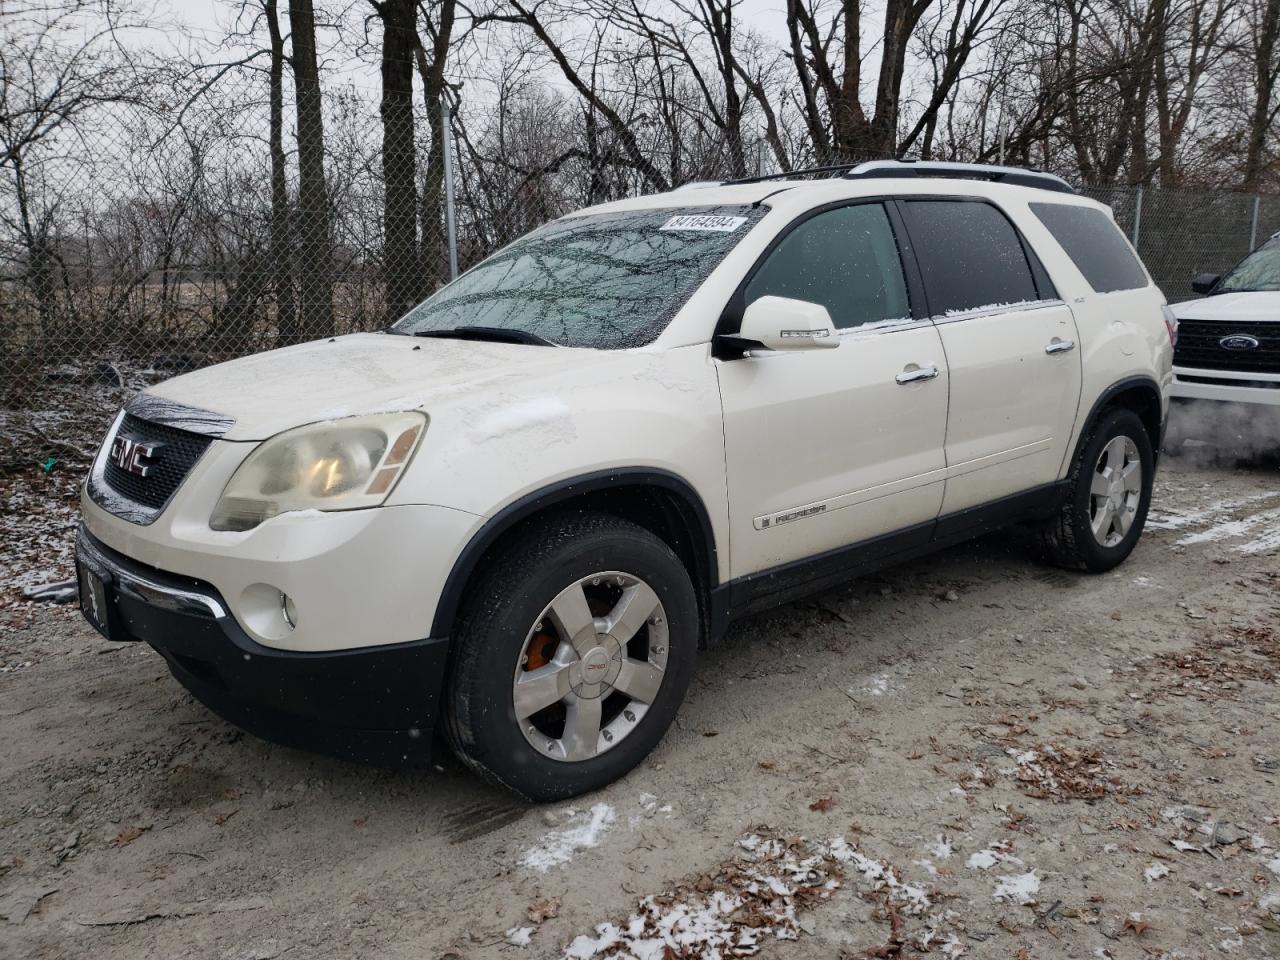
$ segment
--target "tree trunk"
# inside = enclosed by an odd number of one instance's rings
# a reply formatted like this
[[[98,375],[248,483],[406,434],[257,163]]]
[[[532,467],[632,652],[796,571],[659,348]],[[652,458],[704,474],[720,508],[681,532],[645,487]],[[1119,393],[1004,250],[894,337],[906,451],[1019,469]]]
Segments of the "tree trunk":
[[[334,334],[333,287],[333,269],[330,242],[330,215],[324,171],[324,132],[312,0],[290,0],[289,16],[292,38],[296,98],[299,169],[299,247],[301,302],[301,339],[316,339]]]
[[[1276,73],[1273,61],[1276,55],[1277,35],[1280,31],[1280,0],[1264,0],[1261,20],[1255,27],[1254,56],[1255,85],[1253,106],[1250,115],[1249,134],[1242,187],[1246,190],[1254,190],[1259,187],[1267,165],[1266,145],[1274,114],[1272,102],[1275,95]]]
[[[383,225],[383,274],[385,294],[385,319],[388,324],[400,318],[421,299],[421,273],[417,237],[417,196],[412,89],[415,51],[418,46],[416,0],[383,0],[372,3],[382,22],[381,93],[380,111],[383,137],[382,160],[384,179]]]
[[[264,9],[270,40],[270,69],[269,142],[271,173],[271,208],[270,253],[273,293],[276,306],[276,338],[278,344],[288,344],[299,340],[298,320],[292,272],[290,217],[285,154],[283,143],[283,87],[284,43],[279,23],[277,0],[264,0]]]

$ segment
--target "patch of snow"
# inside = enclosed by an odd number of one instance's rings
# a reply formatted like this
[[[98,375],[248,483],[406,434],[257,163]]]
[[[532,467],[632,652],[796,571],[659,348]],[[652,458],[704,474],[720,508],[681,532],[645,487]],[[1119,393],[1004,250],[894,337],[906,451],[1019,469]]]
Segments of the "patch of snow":
[[[1267,868],[1273,873],[1280,877],[1280,856],[1276,856],[1266,864]]]
[[[937,860],[945,860],[950,858],[953,853],[953,842],[948,838],[943,835],[939,834],[932,845],[927,848],[932,857]]]
[[[1146,880],[1150,883],[1160,879],[1170,874],[1170,869],[1162,863],[1158,862],[1154,862],[1146,867],[1143,873]]]
[[[1033,870],[1021,875],[1007,875],[1001,878],[995,889],[992,897],[996,900],[1020,905],[1024,905],[1034,901],[1040,887],[1040,881]]]
[[[589,811],[569,811],[570,824],[564,828],[547,833],[540,843],[526,851],[520,859],[522,865],[540,872],[545,872],[553,867],[569,862],[579,850],[598,846],[603,835],[617,819],[615,808],[604,802],[595,804]]]
[[[836,860],[856,870],[877,889],[887,889],[890,899],[902,904],[904,912],[919,915],[929,908],[930,901],[923,887],[901,881],[893,869],[881,862],[867,857],[848,844],[844,837],[836,837],[829,842],[828,853]]]
[[[986,870],[998,863],[1008,863],[1023,866],[1023,861],[1009,852],[1005,847],[998,843],[984,849],[971,854],[965,865],[970,869]]]
[[[531,942],[533,931],[533,927],[514,927],[507,930],[505,936],[508,943],[514,946],[523,947],[528,946]]]
[[[867,677],[860,691],[864,694],[872,696],[882,696],[892,691],[892,682],[888,673],[881,673]]]

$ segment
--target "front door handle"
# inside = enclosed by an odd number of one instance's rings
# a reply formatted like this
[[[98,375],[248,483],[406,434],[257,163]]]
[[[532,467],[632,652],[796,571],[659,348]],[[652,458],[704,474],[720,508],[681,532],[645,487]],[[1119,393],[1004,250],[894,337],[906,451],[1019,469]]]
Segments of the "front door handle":
[[[938,376],[939,371],[936,366],[929,364],[904,371],[896,376],[895,380],[899,384],[906,384],[934,379]]]
[[[1049,355],[1068,352],[1075,348],[1075,343],[1071,340],[1064,340],[1054,337],[1045,348],[1045,353]]]

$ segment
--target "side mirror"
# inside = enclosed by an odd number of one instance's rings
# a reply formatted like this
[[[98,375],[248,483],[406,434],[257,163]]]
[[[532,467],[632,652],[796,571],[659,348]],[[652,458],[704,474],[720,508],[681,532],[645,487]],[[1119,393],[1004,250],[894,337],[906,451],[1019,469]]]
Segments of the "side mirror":
[[[1219,274],[1206,273],[1202,273],[1195,276],[1191,282],[1191,287],[1193,292],[1199,294],[1210,294],[1221,278]]]
[[[758,345],[766,349],[777,351],[790,351],[833,348],[840,346],[840,340],[826,308],[819,304],[786,297],[764,296],[754,301],[745,308],[740,330],[735,339],[749,349]]]

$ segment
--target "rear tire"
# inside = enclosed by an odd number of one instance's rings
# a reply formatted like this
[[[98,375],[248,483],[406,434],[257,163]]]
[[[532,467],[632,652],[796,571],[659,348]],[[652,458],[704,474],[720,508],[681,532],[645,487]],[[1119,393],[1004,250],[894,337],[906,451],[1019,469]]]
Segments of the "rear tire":
[[[1083,443],[1069,477],[1069,492],[1059,511],[1039,528],[1040,542],[1048,560],[1060,566],[1092,572],[1106,572],[1123,562],[1133,550],[1143,530],[1150,503],[1154,472],[1154,457],[1150,438],[1140,418],[1128,409],[1116,409],[1103,413]]]
[[[668,729],[686,692],[695,663],[700,621],[693,585],[681,561],[663,541],[635,524],[602,513],[565,516],[526,528],[470,584],[455,634],[456,650],[445,706],[446,734],[455,753],[477,774],[532,801],[554,801],[596,790],[624,775],[646,757]]]

